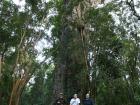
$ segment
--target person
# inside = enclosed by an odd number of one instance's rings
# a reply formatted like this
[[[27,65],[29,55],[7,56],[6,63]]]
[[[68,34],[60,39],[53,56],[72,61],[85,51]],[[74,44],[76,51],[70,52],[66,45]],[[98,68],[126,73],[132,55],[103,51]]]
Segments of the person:
[[[79,105],[80,104],[80,100],[77,96],[77,94],[74,94],[74,96],[70,101],[70,105]]]
[[[54,105],[66,105],[66,102],[64,98],[63,93],[61,93],[60,92],[59,97],[55,102]]]
[[[83,105],[94,105],[93,100],[90,99],[90,95],[88,94],[86,94],[86,97],[83,101]]]

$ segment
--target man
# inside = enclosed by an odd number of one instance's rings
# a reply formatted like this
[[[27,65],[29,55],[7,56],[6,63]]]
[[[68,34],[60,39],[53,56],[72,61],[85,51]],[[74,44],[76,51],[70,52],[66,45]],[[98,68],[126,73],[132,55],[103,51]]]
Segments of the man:
[[[83,105],[94,105],[93,101],[90,99],[90,95],[88,94],[86,94],[86,97],[83,101]]]
[[[54,105],[66,105],[66,102],[63,96],[63,93],[61,93],[60,92],[59,97],[55,102]]]
[[[70,105],[79,105],[80,104],[80,100],[77,96],[77,94],[74,94],[74,97],[72,99],[71,98]]]

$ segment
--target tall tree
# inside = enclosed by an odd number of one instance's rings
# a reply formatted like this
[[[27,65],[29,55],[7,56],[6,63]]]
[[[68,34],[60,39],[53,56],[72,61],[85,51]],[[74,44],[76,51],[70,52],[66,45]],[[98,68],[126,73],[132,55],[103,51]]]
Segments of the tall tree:
[[[1,16],[0,20],[1,24],[0,32],[1,30],[0,39],[0,51],[2,63],[1,64],[1,80],[0,84],[1,86],[0,90],[1,102],[2,104],[17,105],[19,104],[20,97],[22,93],[25,86],[29,80],[36,69],[36,63],[37,65],[36,56],[37,52],[35,48],[36,42],[37,42],[45,35],[44,31],[45,30],[40,28],[46,21],[46,15],[43,15],[48,13],[46,5],[43,1],[38,1],[32,2],[31,0],[27,2],[27,0],[23,10],[19,10],[21,9],[11,1],[9,1],[3,0],[0,4],[0,12]]]

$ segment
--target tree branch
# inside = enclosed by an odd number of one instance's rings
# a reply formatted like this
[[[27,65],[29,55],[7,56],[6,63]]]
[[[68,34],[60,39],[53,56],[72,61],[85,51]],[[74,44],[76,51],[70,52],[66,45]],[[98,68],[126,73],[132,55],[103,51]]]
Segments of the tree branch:
[[[133,15],[137,17],[138,19],[139,20],[140,20],[140,16],[137,12],[135,8],[135,5],[133,0],[130,1],[130,2],[127,0],[126,3],[130,8],[133,13]]]

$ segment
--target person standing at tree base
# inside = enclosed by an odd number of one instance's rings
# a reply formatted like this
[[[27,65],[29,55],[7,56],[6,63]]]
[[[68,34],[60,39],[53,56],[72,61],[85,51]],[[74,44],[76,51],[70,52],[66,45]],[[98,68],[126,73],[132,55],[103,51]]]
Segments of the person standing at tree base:
[[[59,97],[55,102],[53,105],[66,105],[66,102],[64,98],[63,93],[61,93],[60,92]]]
[[[72,99],[71,98],[70,105],[79,105],[80,104],[80,100],[77,96],[77,94],[74,94],[74,97]]]
[[[95,105],[92,99],[90,99],[90,95],[88,94],[86,94],[86,97],[83,101],[83,105]]]

